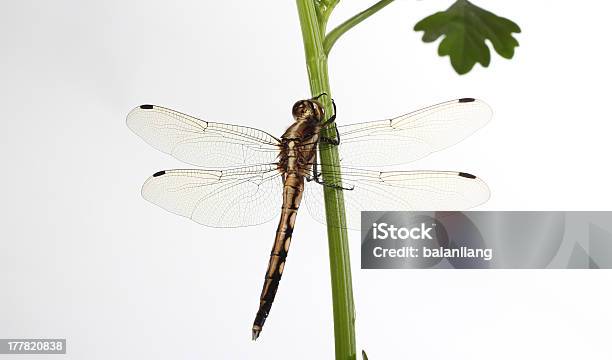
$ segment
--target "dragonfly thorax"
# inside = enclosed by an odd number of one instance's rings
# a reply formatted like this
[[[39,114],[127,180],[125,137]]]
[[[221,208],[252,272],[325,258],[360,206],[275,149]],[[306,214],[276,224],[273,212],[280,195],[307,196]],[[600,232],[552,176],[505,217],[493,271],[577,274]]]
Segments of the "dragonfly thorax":
[[[318,122],[322,121],[324,117],[324,108],[319,102],[315,100],[310,99],[308,100],[303,100],[297,101],[294,105],[292,109],[292,114],[296,122],[302,121],[315,120]]]

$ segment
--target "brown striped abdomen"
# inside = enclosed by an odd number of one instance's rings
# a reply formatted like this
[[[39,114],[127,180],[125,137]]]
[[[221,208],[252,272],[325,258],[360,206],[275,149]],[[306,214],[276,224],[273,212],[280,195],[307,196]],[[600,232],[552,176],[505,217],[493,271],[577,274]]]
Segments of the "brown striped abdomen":
[[[274,244],[272,249],[263,287],[260,298],[260,305],[253,326],[252,332],[253,340],[256,340],[261,332],[266,319],[269,313],[277,291],[283,272],[290,244],[298,210],[302,198],[304,183],[304,177],[294,173],[290,173],[286,175],[283,193],[283,204],[280,221],[277,229]]]
[[[324,114],[322,106],[314,100],[304,100],[296,103],[293,108],[293,113],[295,121],[285,132],[282,136],[282,144],[279,156],[278,169],[283,175],[284,180],[283,197],[283,202],[280,221],[277,229],[261,295],[259,308],[253,324],[252,333],[253,340],[257,339],[261,332],[274,300],[284,269],[299,206],[302,198],[304,187],[304,176],[309,173],[316,153],[322,118]]]

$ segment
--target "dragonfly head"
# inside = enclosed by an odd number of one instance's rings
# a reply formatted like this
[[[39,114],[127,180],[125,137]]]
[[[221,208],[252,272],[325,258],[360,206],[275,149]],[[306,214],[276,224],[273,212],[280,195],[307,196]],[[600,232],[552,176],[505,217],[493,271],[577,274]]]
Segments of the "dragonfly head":
[[[300,121],[317,120],[319,123],[324,117],[324,108],[318,101],[311,99],[307,100],[301,100],[296,102],[293,107],[292,112],[295,121]]]

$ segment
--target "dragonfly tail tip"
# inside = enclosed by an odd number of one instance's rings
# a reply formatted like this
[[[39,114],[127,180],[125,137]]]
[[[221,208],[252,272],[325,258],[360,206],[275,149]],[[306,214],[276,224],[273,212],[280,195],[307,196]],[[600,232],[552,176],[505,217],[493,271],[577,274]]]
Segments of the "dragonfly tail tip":
[[[261,332],[261,330],[259,329],[253,329],[252,332],[252,340],[255,341],[257,340]]]

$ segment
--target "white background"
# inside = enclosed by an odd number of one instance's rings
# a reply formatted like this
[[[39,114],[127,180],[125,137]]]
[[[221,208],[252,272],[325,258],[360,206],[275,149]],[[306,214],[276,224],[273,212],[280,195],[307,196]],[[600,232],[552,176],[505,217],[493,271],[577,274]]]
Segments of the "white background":
[[[297,11],[293,1],[0,1],[1,200],[0,207],[0,338],[35,337],[67,337],[69,359],[332,359],[333,355],[333,328],[325,230],[304,213],[299,216],[290,258],[275,304],[260,340],[251,342],[250,333],[276,224],[275,220],[255,228],[218,230],[204,227],[147,203],[139,195],[141,183],[156,170],[186,166],[147,145],[125,127],[125,114],[141,102],[162,105],[209,120],[254,126],[278,135],[291,123],[290,108],[295,100],[309,96]],[[386,118],[445,100],[470,96],[485,99],[495,111],[494,121],[463,143],[406,167],[468,171],[485,179],[492,190],[492,199],[479,209],[522,210],[610,210],[611,193],[609,85],[612,81],[608,2],[512,1],[478,1],[486,8],[518,22],[523,30],[516,58],[510,62],[494,55],[490,69],[479,68],[463,78],[454,74],[447,59],[436,56],[436,44],[423,44],[412,28],[418,20],[451,4],[451,0],[398,1],[350,32],[335,45],[330,61],[331,82],[341,124]],[[359,269],[359,234],[352,233],[352,252],[359,349],[365,348],[372,359],[610,359],[609,329],[612,318],[609,271],[365,271]],[[333,26],[373,1],[344,1],[337,9],[331,22]]]

